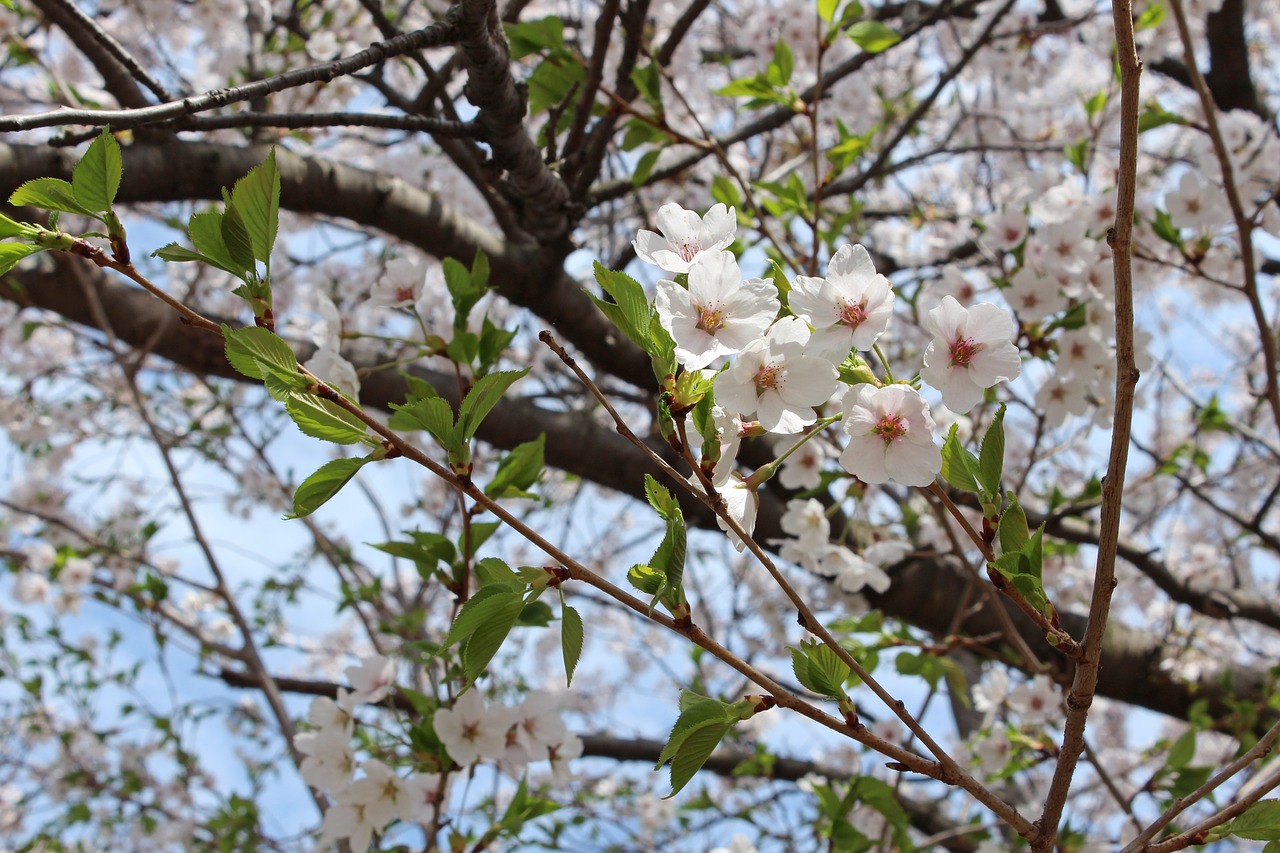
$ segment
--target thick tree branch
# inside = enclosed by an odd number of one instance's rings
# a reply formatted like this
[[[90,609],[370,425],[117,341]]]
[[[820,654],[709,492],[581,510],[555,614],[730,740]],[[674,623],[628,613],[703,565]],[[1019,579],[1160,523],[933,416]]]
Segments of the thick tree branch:
[[[495,164],[506,171],[517,202],[523,206],[521,224],[544,246],[566,245],[572,225],[565,206],[569,196],[568,189],[556,174],[547,167],[524,126],[527,109],[526,91],[512,78],[510,51],[496,10],[496,0],[461,0],[457,8],[457,36],[468,77],[463,94],[481,111],[476,121],[481,130],[480,137],[491,146]]]
[[[582,293],[580,284],[563,271],[562,256],[556,249],[506,241],[453,209],[435,196],[398,179],[314,157],[299,157],[278,149],[277,161],[282,183],[282,207],[295,212],[342,217],[405,241],[438,258],[452,257],[468,263],[480,249],[489,257],[492,284],[503,297],[540,315],[599,369],[643,388],[653,383],[649,357],[619,333]],[[265,158],[268,149],[176,141],[163,145],[132,145],[122,149],[126,179],[120,188],[119,202],[150,202],[200,198],[214,200]],[[45,176],[70,179],[76,159],[75,152],[49,147],[0,144],[0,194],[4,197],[23,182]]]

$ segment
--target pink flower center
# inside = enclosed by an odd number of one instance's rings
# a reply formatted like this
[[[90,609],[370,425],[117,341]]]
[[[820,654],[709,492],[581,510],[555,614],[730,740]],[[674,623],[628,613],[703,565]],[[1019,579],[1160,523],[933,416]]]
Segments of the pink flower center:
[[[415,298],[414,288],[409,285],[403,285],[396,287],[394,293],[397,302],[413,302]]]
[[[908,434],[908,426],[898,414],[887,414],[882,416],[879,422],[873,427],[872,432],[882,438],[886,445],[895,442]]]
[[[672,242],[672,244],[680,258],[687,263],[692,261],[695,256],[704,249],[699,237],[692,237]]]
[[[714,303],[703,306],[698,306],[698,320],[695,327],[713,336],[723,327],[725,321],[724,310]]]
[[[777,388],[783,377],[783,370],[781,366],[775,363],[767,363],[760,368],[755,378],[755,385],[760,393],[769,390]]]
[[[856,304],[841,300],[841,306],[839,314],[839,324],[843,325],[855,330],[867,319],[867,313],[865,309],[865,303],[860,303]]]
[[[959,338],[950,345],[951,366],[968,367],[972,359],[981,350],[981,345],[975,343],[972,338]]]

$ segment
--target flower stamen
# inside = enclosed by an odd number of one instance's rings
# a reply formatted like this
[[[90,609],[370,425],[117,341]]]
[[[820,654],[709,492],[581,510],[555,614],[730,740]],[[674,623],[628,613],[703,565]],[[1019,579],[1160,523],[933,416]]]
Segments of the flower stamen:
[[[975,355],[981,350],[982,346],[975,343],[972,338],[960,338],[950,344],[950,365],[954,367],[968,367]]]

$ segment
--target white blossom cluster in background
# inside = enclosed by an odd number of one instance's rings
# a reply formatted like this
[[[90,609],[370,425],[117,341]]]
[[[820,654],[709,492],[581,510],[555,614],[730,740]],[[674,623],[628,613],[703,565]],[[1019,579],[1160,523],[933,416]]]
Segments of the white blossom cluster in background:
[[[371,655],[345,671],[353,690],[339,689],[337,699],[318,697],[312,701],[307,718],[313,728],[295,735],[294,746],[304,756],[299,769],[307,784],[327,794],[333,805],[326,811],[322,831],[324,842],[348,841],[354,850],[368,849],[374,834],[381,834],[396,822],[431,827],[437,812],[444,808],[453,774],[410,771],[405,775],[382,759],[358,755],[355,746],[358,706],[379,704],[395,687],[396,661],[382,655]],[[480,763],[493,763],[512,776],[520,777],[529,765],[546,759],[550,763],[549,782],[562,785],[573,777],[568,762],[582,755],[583,743],[578,736],[568,731],[560,717],[561,703],[548,691],[531,691],[518,706],[487,705],[474,687],[434,713],[431,725],[451,760],[462,769]]]
[[[838,458],[843,469],[867,484],[931,485],[943,463],[928,403],[915,383],[878,380],[864,368],[867,382],[842,383],[839,368],[853,354],[873,350],[890,325],[895,297],[890,280],[876,272],[868,251],[861,245],[843,245],[830,259],[826,277],[796,276],[785,313],[774,283],[744,276],[729,248],[735,238],[736,211],[718,203],[704,217],[669,203],[657,212],[661,234],[642,230],[634,242],[638,258],[671,273],[687,275],[687,286],[670,278],[658,282],[655,305],[660,322],[674,340],[676,359],[684,369],[714,376],[715,415],[721,444],[711,481],[745,530],[753,529],[757,502],[754,483],[734,473],[740,436],[765,433],[780,437],[792,452],[781,474],[784,484],[815,488],[819,483],[824,451],[808,437],[818,428],[819,410],[839,408],[847,443]],[[949,294],[926,315],[925,327],[932,335],[918,377],[938,390],[946,407],[961,415],[980,402],[986,389],[1020,375],[1021,357],[1013,341],[1015,326],[1008,312],[991,303],[965,307]],[[879,554],[858,556],[842,545],[832,545],[820,505],[793,502],[782,525],[793,538],[782,543],[784,556],[823,576],[835,577],[844,591],[856,592],[865,586],[883,592],[889,582],[881,567],[904,552],[891,544]]]

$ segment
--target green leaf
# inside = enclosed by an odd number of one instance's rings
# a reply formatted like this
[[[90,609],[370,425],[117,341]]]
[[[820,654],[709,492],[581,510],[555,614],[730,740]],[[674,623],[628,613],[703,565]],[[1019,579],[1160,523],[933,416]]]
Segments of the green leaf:
[[[76,200],[87,208],[96,212],[104,212],[110,210],[119,189],[122,173],[122,160],[118,142],[105,126],[73,170],[72,187]]]
[[[1265,841],[1280,840],[1280,800],[1270,799],[1256,802],[1223,829],[1228,829],[1230,834],[1244,839]]]
[[[676,755],[686,739],[694,732],[705,726],[732,722],[728,707],[725,703],[684,690],[680,698],[680,714],[659,757],[654,769],[659,768]]]
[[[657,62],[651,62],[645,66],[633,68],[630,76],[631,80],[644,100],[655,113],[661,114],[663,110],[661,92],[661,75]]]
[[[243,277],[247,267],[237,263],[227,246],[222,234],[223,212],[215,209],[210,209],[192,215],[189,220],[188,231],[196,250],[216,266],[238,277]]]
[[[638,590],[648,595],[657,596],[665,583],[665,574],[647,565],[641,564],[636,564],[629,569],[627,575],[628,581]]]
[[[1134,27],[1135,31],[1139,31],[1158,27],[1165,19],[1167,15],[1167,9],[1162,3],[1154,2],[1147,6],[1134,22]]]
[[[523,604],[524,589],[522,585],[515,583],[493,583],[480,588],[462,605],[443,643],[446,648],[464,640],[486,623],[491,621],[513,606],[512,625]]]
[[[38,233],[39,229],[32,225],[15,221],[10,219],[2,214],[0,214],[0,238],[15,237],[27,238],[33,236]]]
[[[645,474],[645,490],[649,503],[668,524],[663,538],[646,568],[660,573],[663,579],[654,594],[660,596],[669,609],[686,601],[682,581],[687,549],[687,530],[680,507],[669,491],[662,486],[651,475]],[[646,573],[642,571],[638,574],[642,578]]]
[[[231,194],[231,205],[245,227],[253,258],[268,264],[277,234],[281,185],[273,147],[265,160],[236,183]]]
[[[547,627],[554,617],[550,606],[541,601],[526,601],[520,612],[516,624],[531,627]]]
[[[395,430],[424,430],[438,440],[446,449],[460,450],[462,443],[454,433],[454,413],[448,402],[438,397],[422,398],[411,404],[401,406],[392,403],[393,414],[389,420],[389,426]]]
[[[1153,101],[1142,110],[1139,117],[1138,128],[1140,133],[1169,124],[1186,124],[1185,120],[1177,114],[1166,110],[1157,103]]]
[[[156,257],[169,262],[201,262],[226,270],[223,266],[205,255],[182,246],[176,243],[171,243],[152,252],[152,257]]]
[[[898,43],[902,39],[899,35],[882,22],[876,21],[860,21],[849,28],[848,35],[862,50],[868,53],[879,53]]]
[[[797,678],[807,689],[824,696],[835,699],[843,698],[845,694],[844,685],[851,673],[851,669],[838,655],[833,649],[817,641],[802,641],[799,647],[790,647],[793,669]]]
[[[999,521],[998,532],[1002,553],[1019,553],[1029,541],[1030,537],[1027,519],[1024,511],[1014,495],[1010,491],[1009,496],[1011,503],[1009,507],[1005,509]]]
[[[995,415],[984,436],[981,443],[978,470],[978,479],[983,491],[990,496],[998,496],[1000,492],[1000,482],[1002,475],[1005,448],[1003,422],[1006,406],[1002,404]]]
[[[1104,89],[1097,92],[1092,96],[1083,102],[1087,117],[1091,121],[1106,107],[1108,100],[1108,92]]]
[[[355,475],[362,466],[373,459],[353,457],[333,460],[323,465],[303,482],[295,493],[293,512],[286,518],[299,518],[309,515],[339,492]]]
[[[495,584],[516,585],[522,586],[523,582],[518,574],[514,571],[501,559],[493,557],[487,557],[477,562],[475,569],[476,577],[481,588]]]
[[[952,424],[942,449],[942,462],[941,475],[952,486],[961,490],[976,493],[980,490],[976,475],[979,470],[979,460],[960,444],[957,434],[957,424]]]
[[[254,254],[247,227],[238,211],[228,202],[220,223],[220,233],[233,268],[243,271],[237,275],[242,275],[244,271],[251,271],[255,269]]]
[[[562,653],[566,672],[567,686],[571,686],[572,678],[583,649],[584,637],[584,628],[582,619],[576,609],[563,603],[561,615]]]
[[[1179,248],[1183,247],[1183,241],[1180,230],[1172,222],[1170,215],[1166,211],[1156,208],[1155,217],[1151,224],[1153,232],[1159,238]]]
[[[240,373],[251,378],[263,379],[264,375],[259,362],[264,362],[289,373],[296,373],[298,368],[296,358],[286,342],[274,333],[262,327],[246,327],[235,331],[224,323],[222,327],[226,345],[226,355],[232,366]]]
[[[529,55],[544,51],[564,48],[563,22],[559,17],[549,16],[541,19],[505,25],[506,33],[511,49],[511,59],[517,60]]]
[[[586,68],[573,54],[566,52],[561,55],[544,60],[537,66],[527,80],[529,96],[529,116],[535,116],[562,102],[574,89],[582,84],[586,77]]]
[[[817,9],[818,13],[823,20],[829,23],[834,20],[834,14],[839,4],[840,0],[818,0],[817,5]]]
[[[458,424],[463,440],[471,440],[483,420],[497,403],[503,394],[512,384],[526,375],[531,368],[526,368],[519,371],[508,371],[491,373],[477,380],[461,403],[458,418]]]
[[[790,82],[794,68],[794,56],[786,41],[780,39],[776,44],[773,58],[766,70],[766,79],[774,88],[781,88],[787,86]]]
[[[450,631],[446,646],[463,639],[461,654],[463,670],[469,682],[474,682],[483,672],[514,626],[524,607],[523,597],[518,587],[496,585],[480,589],[464,606]],[[494,592],[485,596],[490,589]]]
[[[588,294],[609,320],[633,342],[651,355],[655,354],[649,331],[654,312],[640,284],[625,273],[610,270],[597,261],[594,265],[595,278],[604,292],[611,297],[612,303]]]
[[[484,294],[485,286],[483,282],[479,283],[474,282],[470,270],[455,258],[446,258],[442,263],[442,269],[455,311],[454,325],[456,329],[466,329],[470,311]]]
[[[680,749],[674,757],[671,764],[671,778],[672,792],[663,799],[672,798],[682,790],[709,758],[732,727],[731,721],[725,723],[702,726],[685,738]]]
[[[20,261],[27,256],[43,251],[40,247],[28,244],[14,243],[0,243],[0,275],[7,273]]]
[[[632,176],[632,180],[633,188],[638,188],[644,185],[651,174],[654,167],[662,153],[663,148],[655,148],[645,153],[637,163]]]
[[[1091,142],[1088,137],[1084,137],[1073,143],[1068,143],[1064,148],[1064,153],[1068,161],[1073,164],[1076,168],[1082,172],[1087,172],[1087,156]]]
[[[0,0],[0,4],[9,9],[14,9],[14,6],[12,0]]]
[[[77,199],[72,185],[64,180],[46,177],[27,181],[10,195],[9,204],[18,207],[29,206],[52,211],[75,213],[92,217],[94,212],[86,207]]]
[[[1190,729],[1176,740],[1169,753],[1165,763],[1168,768],[1181,769],[1189,764],[1194,755],[1196,738],[1196,733],[1195,729]]]
[[[544,467],[545,449],[545,432],[533,441],[523,443],[514,448],[503,457],[493,478],[485,488],[485,494],[494,498],[499,498],[511,496],[520,497],[528,496],[527,490],[535,483],[540,476]]]
[[[295,423],[304,434],[319,439],[345,445],[359,443],[367,434],[367,427],[360,419],[333,402],[310,394],[293,394],[286,400],[286,410]]]

